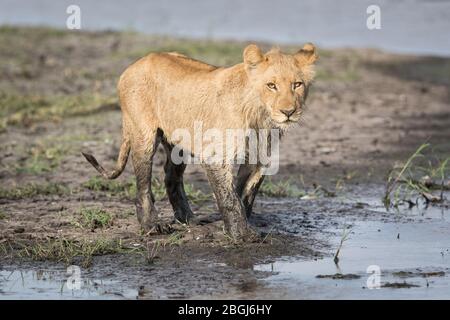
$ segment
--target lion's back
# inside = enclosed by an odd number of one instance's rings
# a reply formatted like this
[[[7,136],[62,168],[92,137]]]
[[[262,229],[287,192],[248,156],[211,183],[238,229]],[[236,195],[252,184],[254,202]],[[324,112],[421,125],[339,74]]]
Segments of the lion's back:
[[[140,59],[128,67],[123,73],[119,81],[119,89],[122,82],[135,82],[146,81],[150,79],[157,82],[164,81],[172,81],[179,80],[187,76],[194,76],[208,73],[218,68],[175,52],[171,52],[169,53],[152,53]]]
[[[163,121],[167,118],[173,119],[176,114],[185,115],[185,113],[178,111],[182,110],[184,105],[201,105],[201,99],[204,99],[203,91],[198,88],[202,86],[210,86],[215,73],[213,71],[219,68],[190,58],[178,53],[170,52],[172,53],[152,53],[140,59],[128,67],[121,75],[117,87],[122,111],[134,118],[145,117]]]

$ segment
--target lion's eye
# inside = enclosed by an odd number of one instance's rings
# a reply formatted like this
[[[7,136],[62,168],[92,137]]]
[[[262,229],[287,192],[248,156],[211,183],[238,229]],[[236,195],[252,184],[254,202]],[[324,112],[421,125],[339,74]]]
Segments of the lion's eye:
[[[293,88],[294,90],[298,88],[303,85],[303,82],[296,82],[293,84]]]
[[[276,90],[277,88],[275,84],[271,82],[269,82],[268,84],[267,82],[267,87],[272,90]]]

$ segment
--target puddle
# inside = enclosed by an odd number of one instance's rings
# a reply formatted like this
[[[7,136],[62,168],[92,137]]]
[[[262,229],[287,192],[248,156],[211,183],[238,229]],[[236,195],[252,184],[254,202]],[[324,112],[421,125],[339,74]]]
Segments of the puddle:
[[[300,299],[450,299],[450,222],[443,220],[434,220],[430,222],[387,223],[372,221],[354,222],[350,235],[344,243],[340,253],[340,260],[338,266],[334,263],[332,257],[311,261],[297,261],[293,260],[281,261],[255,266],[256,270],[276,272],[276,274],[263,280],[268,286],[280,291],[280,298]],[[380,289],[369,289],[367,281],[374,280],[372,270],[380,270]],[[333,279],[332,275],[338,274],[346,275],[348,279]],[[336,238],[335,243],[338,248],[340,239]],[[396,289],[393,284],[401,284]]]
[[[79,286],[73,280],[74,272],[67,274],[65,269],[52,269],[48,270],[0,270],[0,298],[3,299],[128,299],[134,298],[138,295],[137,291],[122,285],[117,281],[105,279],[86,279],[84,276]]]
[[[414,204],[415,205],[402,204],[397,208],[386,209],[381,200],[380,194],[383,194],[384,190],[378,186],[357,191],[358,195],[357,197],[345,197],[342,202],[352,205],[356,207],[370,209],[371,211],[375,211],[386,214],[399,215],[413,218],[420,217],[428,219],[438,219],[447,221],[450,219],[449,210],[448,199],[450,199],[450,192],[446,191],[443,195],[444,199],[447,199],[445,204],[434,205],[428,204],[419,197]]]

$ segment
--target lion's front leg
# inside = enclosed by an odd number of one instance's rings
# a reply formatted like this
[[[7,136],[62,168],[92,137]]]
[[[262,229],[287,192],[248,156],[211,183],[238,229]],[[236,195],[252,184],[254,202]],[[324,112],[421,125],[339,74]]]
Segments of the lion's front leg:
[[[257,194],[260,186],[264,180],[264,176],[262,173],[262,169],[261,165],[257,164],[242,164],[239,168],[236,180],[236,190],[238,195],[241,199],[245,208],[247,218],[251,216],[254,201]]]
[[[228,165],[216,165],[204,164],[207,176],[216,198],[219,210],[223,218],[226,232],[235,240],[248,240],[250,238],[255,236],[255,234],[248,226],[244,207],[241,200],[236,192],[233,181],[232,170],[232,166]]]

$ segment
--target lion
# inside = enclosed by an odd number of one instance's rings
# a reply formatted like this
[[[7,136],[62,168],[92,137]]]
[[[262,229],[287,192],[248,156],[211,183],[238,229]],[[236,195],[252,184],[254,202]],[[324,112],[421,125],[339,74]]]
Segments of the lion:
[[[192,133],[195,122],[201,121],[203,127],[224,130],[232,128],[251,129],[279,129],[281,133],[299,121],[304,110],[309,88],[314,78],[314,65],[318,57],[315,46],[309,43],[295,54],[286,54],[275,48],[264,54],[256,44],[249,44],[243,51],[243,62],[229,67],[216,67],[174,52],[166,53],[151,53],[129,66],[120,77],[117,88],[122,112],[122,141],[116,167],[110,171],[105,170],[92,154],[82,153],[103,177],[110,179],[117,178],[125,168],[130,151],[137,185],[136,212],[141,227],[147,231],[156,230],[162,232],[162,224],[159,218],[151,188],[152,160],[158,145],[162,144],[168,157],[164,166],[166,191],[176,219],[184,223],[189,223],[193,217],[184,188],[183,179],[186,163],[175,163],[171,156],[175,147],[186,153],[193,154],[197,152],[189,144],[172,138],[177,129],[185,128]],[[247,218],[251,213],[255,197],[264,177],[261,164],[240,164],[236,177],[233,177],[233,165],[203,162],[202,166],[205,170],[224,223],[225,230],[235,241],[247,239],[256,233],[248,225]]]

